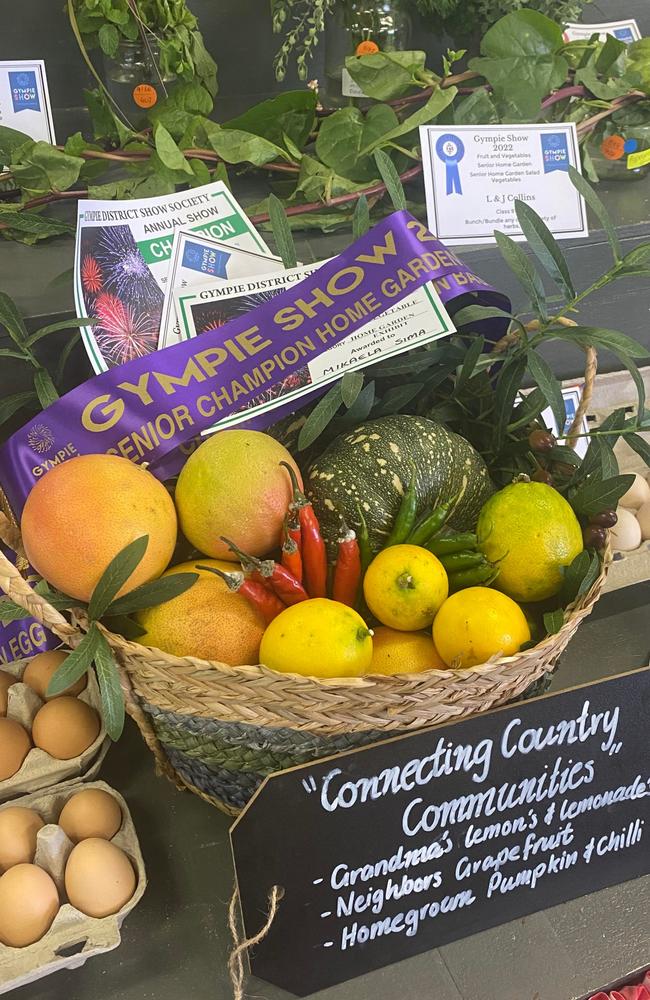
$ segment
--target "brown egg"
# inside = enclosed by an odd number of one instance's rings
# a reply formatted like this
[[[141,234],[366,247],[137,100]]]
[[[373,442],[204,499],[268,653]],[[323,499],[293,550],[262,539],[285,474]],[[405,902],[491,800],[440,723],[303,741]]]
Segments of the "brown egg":
[[[110,794],[102,789],[88,788],[77,793],[68,800],[59,817],[58,824],[72,841],[76,843],[87,838],[98,838],[109,840],[118,832],[122,823],[122,812],[118,801]]]
[[[17,722],[8,718],[0,717],[0,781],[6,780],[15,774],[21,767],[32,745],[29,736],[24,728]]]
[[[65,871],[65,887],[69,902],[82,912],[91,917],[103,917],[118,912],[132,896],[136,887],[136,875],[130,860],[124,852],[111,842],[97,838],[90,838],[82,841],[74,847],[68,859]]]
[[[67,760],[78,756],[94,742],[100,731],[100,720],[95,710],[84,702],[72,696],[63,696],[45,703],[37,713],[32,723],[32,737],[35,745],[57,759]]]
[[[59,909],[59,900],[55,883],[47,872],[32,864],[20,864],[13,867],[0,877],[0,942],[12,947],[24,947],[37,941],[48,931]]]
[[[36,849],[37,832],[45,825],[41,817],[34,809],[16,806],[11,806],[0,810],[0,873],[18,864],[28,864],[33,862]]]
[[[53,650],[37,654],[28,664],[24,672],[22,680],[28,685],[44,700],[51,700],[46,694],[49,683],[55,672],[67,658],[69,653],[63,650]],[[59,695],[54,695],[50,698],[57,698],[63,695],[70,695],[75,696],[85,689],[87,684],[87,678],[85,674]]]
[[[8,703],[8,691],[9,687],[16,683],[18,679],[6,671],[0,670],[0,716],[6,716]]]

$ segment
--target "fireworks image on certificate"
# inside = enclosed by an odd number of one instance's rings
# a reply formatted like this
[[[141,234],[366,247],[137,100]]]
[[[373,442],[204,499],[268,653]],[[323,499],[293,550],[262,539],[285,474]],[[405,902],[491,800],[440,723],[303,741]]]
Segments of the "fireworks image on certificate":
[[[113,367],[157,350],[159,330],[164,296],[139,249],[128,226],[107,227],[89,227],[82,230],[80,253],[80,276],[82,293],[87,314],[98,321],[93,327],[93,334],[98,348],[108,367]]]

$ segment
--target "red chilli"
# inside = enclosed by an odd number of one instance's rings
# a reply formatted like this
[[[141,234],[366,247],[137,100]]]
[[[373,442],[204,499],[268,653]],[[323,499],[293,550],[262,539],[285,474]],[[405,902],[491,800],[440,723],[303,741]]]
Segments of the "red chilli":
[[[222,536],[221,540],[225,542],[233,552],[240,560],[244,574],[265,586],[270,586],[277,596],[287,605],[292,605],[308,599],[308,595],[300,582],[290,571],[287,567],[270,559],[261,559],[249,555],[241,550],[233,542]]]
[[[303,580],[303,571],[301,547],[301,533],[299,517],[296,511],[290,510],[285,519],[281,557],[282,565],[286,567],[301,584]]]
[[[298,512],[301,534],[302,559],[304,575],[305,588],[311,598],[322,598],[327,597],[327,556],[325,544],[322,537],[318,520],[311,503],[300,489],[294,469],[287,462],[280,462],[282,466],[286,468],[290,475],[293,491],[291,509]]]
[[[344,531],[338,542],[338,550],[333,582],[333,599],[354,608],[357,599],[362,573],[360,548],[355,532],[343,524]]]
[[[211,572],[223,579],[230,592],[241,593],[260,614],[263,618],[267,625],[287,607],[274,592],[270,590],[263,584],[255,580],[249,579],[242,570],[224,572],[213,567],[197,565],[197,568]]]

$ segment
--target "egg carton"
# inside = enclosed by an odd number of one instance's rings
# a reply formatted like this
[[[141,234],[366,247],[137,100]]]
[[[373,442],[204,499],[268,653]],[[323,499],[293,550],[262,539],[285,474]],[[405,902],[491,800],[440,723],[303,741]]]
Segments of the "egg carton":
[[[120,929],[125,918],[139,902],[147,886],[146,872],[136,833],[127,804],[120,794],[103,781],[91,782],[70,782],[24,796],[0,806],[0,810],[16,806],[34,808],[47,823],[38,831],[36,853],[34,862],[50,874],[57,887],[61,899],[65,899],[64,877],[65,865],[74,845],[56,822],[65,804],[76,792],[89,788],[103,789],[117,800],[122,810],[122,825],[111,841],[130,857],[137,876],[137,885],[133,896],[116,914],[101,918],[89,917],[67,902],[63,902],[50,928],[40,940],[23,948],[8,947],[0,943],[0,994],[4,994],[62,969],[79,968],[90,958],[117,948],[121,940]]]
[[[30,750],[21,767],[13,776],[0,782],[0,802],[69,780],[75,780],[81,777],[92,778],[97,774],[110,744],[103,722],[100,691],[94,671],[90,670],[87,675],[87,686],[78,697],[96,710],[100,718],[100,731],[94,742],[79,756],[66,760],[56,759],[36,746]],[[44,702],[32,688],[22,683],[15,683],[8,690],[7,717],[18,722],[31,733],[33,719]],[[21,679],[29,660],[25,659],[1,664],[1,669]]]
[[[596,380],[587,416],[588,427],[595,430],[610,413],[622,406],[630,417],[637,413],[637,395],[636,386],[626,371],[599,375]],[[615,552],[604,591],[611,591],[650,580],[650,541],[645,541],[635,550],[624,552]],[[629,447],[624,438],[619,438],[614,450],[621,473],[638,473],[647,479],[650,471],[642,459]],[[640,370],[647,393],[650,398],[650,366]],[[642,432],[641,436],[650,444],[650,432]]]

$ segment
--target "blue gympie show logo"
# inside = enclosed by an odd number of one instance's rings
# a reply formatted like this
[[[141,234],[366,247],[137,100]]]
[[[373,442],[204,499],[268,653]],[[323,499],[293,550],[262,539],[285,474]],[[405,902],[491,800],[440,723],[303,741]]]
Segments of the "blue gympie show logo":
[[[621,41],[628,43],[632,43],[635,39],[631,27],[627,26],[620,28],[614,29],[613,33],[616,38]]]
[[[187,242],[184,248],[182,265],[187,268],[207,275],[220,277],[224,279],[228,277],[226,265],[232,255],[224,251],[209,249],[198,244]]]
[[[544,174],[557,170],[568,172],[570,163],[568,144],[568,136],[564,133],[541,133],[541,143],[544,167]]]
[[[436,144],[436,153],[439,159],[446,165],[446,195],[457,194],[462,194],[460,175],[458,165],[465,154],[465,150],[462,140],[454,134],[446,133],[439,137]]]
[[[9,71],[9,81],[13,107],[14,112],[19,112],[25,110],[41,111],[38,92],[36,75],[36,71]]]

